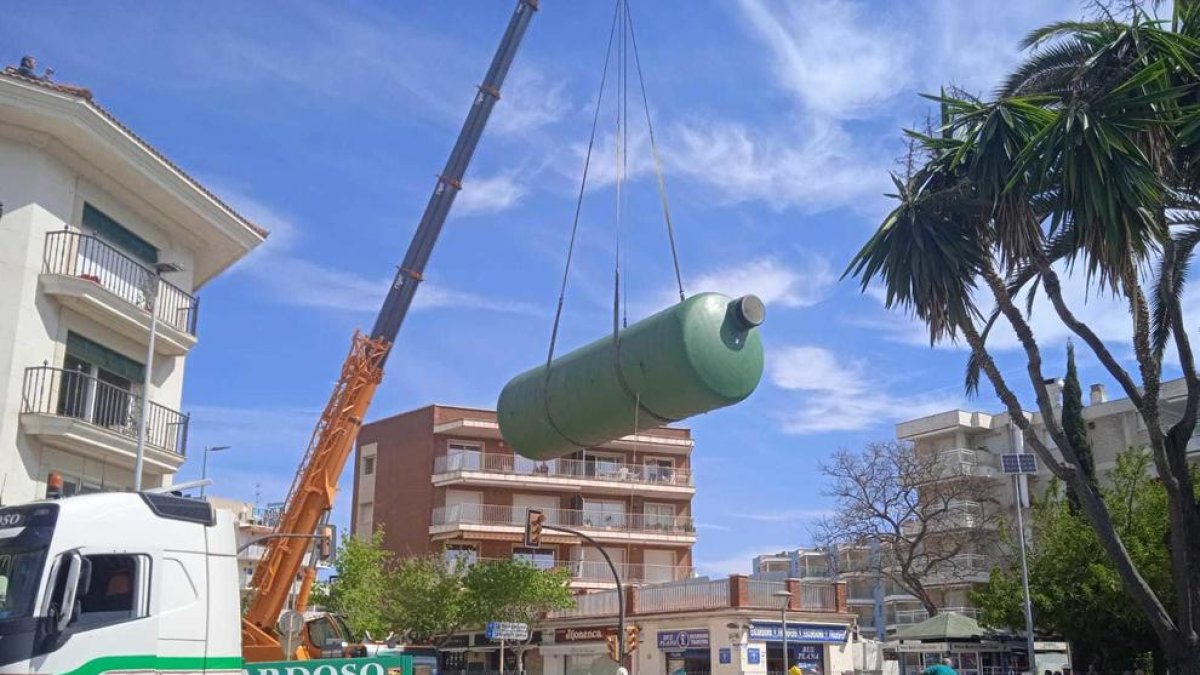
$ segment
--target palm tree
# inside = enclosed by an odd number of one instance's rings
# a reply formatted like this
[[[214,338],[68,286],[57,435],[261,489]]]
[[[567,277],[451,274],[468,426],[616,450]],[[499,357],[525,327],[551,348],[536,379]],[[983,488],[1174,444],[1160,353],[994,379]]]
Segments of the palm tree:
[[[912,133],[920,159],[908,175],[895,177],[897,205],[846,269],[866,287],[882,283],[887,305],[912,313],[929,327],[931,341],[964,339],[971,349],[967,388],[975,387],[984,373],[1042,462],[1075,493],[1132,598],[1153,626],[1174,673],[1200,673],[1200,512],[1186,458],[1186,445],[1196,427],[1200,387],[1180,300],[1192,253],[1200,235],[1200,8],[1194,0],[1175,2],[1173,19],[1162,22],[1138,8],[1122,19],[1107,15],[1098,21],[1051,24],[1030,34],[1025,43],[1034,53],[1003,82],[992,101],[959,94],[934,97],[941,109],[940,127],[931,133]],[[1148,429],[1149,447],[1170,499],[1173,598],[1159,597],[1146,582],[1123,544],[1095,485],[1082,469],[1082,458],[1060,426],[1045,384],[1040,349],[1027,319],[1035,293],[1045,294],[1061,321],[1088,346],[1129,397]],[[1098,335],[1076,316],[1062,294],[1061,273],[1082,273],[1096,293],[1112,293],[1128,304],[1138,373],[1130,374]],[[1037,407],[1061,459],[1036,434],[1015,393],[993,362],[986,343],[993,324],[1002,321],[1011,326],[1024,350]],[[1176,348],[1188,391],[1183,418],[1164,429],[1159,408],[1162,359],[1169,342]],[[1029,307],[1021,311],[1020,294],[1027,294]],[[992,305],[985,317],[979,305]]]

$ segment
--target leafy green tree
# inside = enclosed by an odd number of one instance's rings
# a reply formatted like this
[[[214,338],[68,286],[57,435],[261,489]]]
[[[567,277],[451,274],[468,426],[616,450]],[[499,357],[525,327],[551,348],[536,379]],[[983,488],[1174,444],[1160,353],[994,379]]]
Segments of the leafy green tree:
[[[468,613],[477,624],[495,621],[523,623],[530,626],[530,640],[513,646],[517,654],[518,671],[523,670],[523,655],[532,640],[533,627],[550,611],[574,606],[574,601],[568,586],[570,575],[566,568],[544,570],[523,561],[507,560],[481,563],[471,567],[462,582],[466,590]]]
[[[1074,345],[1068,341],[1067,352],[1067,367],[1062,394],[1062,430],[1078,453],[1080,469],[1088,480],[1095,482],[1095,472],[1094,459],[1090,442],[1087,436],[1087,429],[1083,411],[1082,391],[1075,362]],[[1079,498],[1069,486],[1066,493],[1073,507],[1079,509]]]
[[[389,608],[387,615],[397,634],[406,641],[417,644],[441,644],[470,621],[467,611],[467,600],[463,580],[466,569],[465,561],[460,559],[452,564],[439,554],[409,557],[398,560],[392,573],[392,582],[389,589]]]
[[[1148,619],[1134,605],[1093,529],[1089,527],[1083,515],[1060,498],[1057,484],[1033,507],[1033,545],[1029,554],[1030,590],[1038,630],[1063,636],[1073,643],[1080,671],[1094,662],[1106,671],[1131,670],[1141,654],[1160,650]],[[1149,475],[1150,459],[1146,452],[1132,448],[1118,457],[1116,468],[1108,474],[1108,485],[1100,491],[1140,569],[1144,570],[1158,595],[1173,598],[1169,553],[1165,544],[1167,531],[1166,492],[1161,483]],[[1021,579],[1014,565],[993,570],[989,583],[974,592],[973,599],[983,611],[983,624],[1016,629],[1024,628]],[[1154,662],[1163,664],[1161,656]]]
[[[335,572],[328,587],[328,593],[323,603],[330,611],[342,615],[351,630],[359,637],[369,634],[376,637],[386,634],[389,627],[388,606],[389,587],[391,583],[389,568],[391,554],[382,546],[383,532],[377,530],[369,540],[353,537],[344,538],[334,564]]]
[[[1134,2],[1124,13],[1103,12],[1096,21],[1055,23],[1033,31],[1025,41],[1031,55],[1002,82],[995,98],[986,100],[960,93],[935,97],[941,112],[933,133],[908,132],[919,147],[910,173],[894,177],[897,205],[850,263],[847,273],[860,279],[864,292],[882,284],[886,305],[907,311],[926,325],[932,342],[965,340],[971,350],[966,388],[973,392],[985,376],[1040,462],[1078,496],[1080,513],[1094,533],[1126,592],[1149,623],[1173,674],[1200,675],[1200,511],[1186,450],[1200,417],[1200,379],[1181,297],[1200,229],[1200,1],[1176,0],[1166,21]],[[1161,589],[1096,484],[1087,477],[1081,452],[1061,425],[1051,400],[1040,345],[1028,318],[1034,297],[1047,299],[1055,317],[1087,347],[1128,398],[1146,430],[1146,446],[1166,496],[1172,594]],[[1106,293],[1126,305],[1136,369],[1128,369],[1096,330],[1081,319],[1063,291],[1065,274],[1083,280],[1090,297]],[[1024,354],[1026,383],[1037,404],[1027,407],[994,359],[987,340],[997,325],[1011,330]],[[1161,407],[1163,366],[1168,348],[1182,371],[1185,390],[1180,414],[1164,415]],[[1042,435],[1027,410],[1039,412],[1046,434]]]

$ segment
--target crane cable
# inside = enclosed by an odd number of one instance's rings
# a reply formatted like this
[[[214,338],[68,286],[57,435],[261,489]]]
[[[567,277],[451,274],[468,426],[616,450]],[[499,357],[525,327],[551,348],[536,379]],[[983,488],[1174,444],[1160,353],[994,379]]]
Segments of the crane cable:
[[[620,299],[620,237],[624,200],[622,185],[627,173],[627,78],[624,73],[628,68],[627,49],[632,47],[634,65],[637,76],[656,176],[656,182],[663,213],[678,294],[681,303],[686,299],[666,187],[662,161],[654,132],[639,50],[628,0],[616,0],[585,159],[574,212],[565,262],[546,360],[548,377],[556,346],[582,210],[599,123],[599,119],[615,43],[618,47],[618,89],[616,105],[618,113],[616,190],[617,194],[616,280],[614,294],[614,333],[618,330]],[[622,42],[615,42],[618,23],[622,29]]]

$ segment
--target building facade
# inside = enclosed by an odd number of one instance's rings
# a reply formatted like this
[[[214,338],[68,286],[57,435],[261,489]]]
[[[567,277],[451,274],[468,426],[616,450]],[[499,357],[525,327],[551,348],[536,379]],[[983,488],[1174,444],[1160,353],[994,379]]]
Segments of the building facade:
[[[912,444],[919,455],[936,457],[938,463],[949,468],[946,479],[967,475],[993,483],[988,499],[1010,528],[1016,521],[1016,504],[1029,504],[1029,495],[1043,494],[1056,480],[1043,465],[1036,474],[1015,480],[1000,471],[1001,454],[1029,452],[1007,413],[992,414],[978,411],[952,410],[898,423],[895,436]],[[807,548],[756,557],[753,564],[754,578],[771,579],[790,577],[846,581],[848,607],[858,615],[858,624],[863,635],[885,638],[900,628],[929,618],[918,600],[881,573],[878,563],[873,564],[871,547],[840,546],[829,549]],[[1104,481],[1107,473],[1115,468],[1118,455],[1126,449],[1144,447],[1149,443],[1144,422],[1126,397],[1109,401],[1105,385],[1092,384],[1084,414],[1099,480]],[[991,568],[1010,563],[1009,553],[1003,550],[998,535],[994,543],[963,554],[956,562],[956,574],[924,580],[939,608],[976,617],[979,611],[970,602],[970,590],[987,581]],[[1161,407],[1165,425],[1173,424],[1182,413],[1186,390],[1182,379],[1163,383]],[[1027,412],[1044,443],[1053,448],[1041,415]],[[1051,399],[1061,415],[1061,381],[1050,384]],[[995,527],[995,521],[963,519],[958,525],[968,527]],[[1200,437],[1189,443],[1189,458],[1200,461]],[[972,505],[966,503],[962,512],[970,514]]]
[[[788,664],[798,666],[805,675],[833,675],[863,671],[863,644],[853,629],[853,616],[847,612],[840,584],[797,580],[767,581],[736,575],[726,578],[700,578],[625,588],[625,626],[637,628],[639,643],[623,665],[631,675],[674,675],[680,672],[705,675],[765,675],[784,672],[783,621],[786,615]],[[533,647],[524,651],[521,664],[528,675],[615,675],[618,665],[610,656],[608,639],[618,634],[618,595],[614,589],[579,596],[576,607],[551,613],[532,633]],[[496,672],[503,657],[506,672],[517,672],[517,654],[509,647],[501,654],[500,645],[479,632],[454,636],[442,655],[443,675]]]
[[[267,233],[248,222],[93,101],[89,92],[8,68],[0,74],[0,500],[6,504],[45,497],[48,475],[59,474],[65,493],[131,489],[143,397],[148,398],[143,486],[167,485],[186,457],[188,418],[181,406],[186,359],[197,342],[198,290],[263,241]],[[155,352],[148,361],[151,310],[157,318]],[[142,388],[147,369],[150,385]]]
[[[433,405],[364,425],[357,440],[351,532],[358,537],[382,528],[385,547],[399,555],[443,554],[450,560],[522,559],[543,567],[566,566],[571,570],[573,587],[580,590],[612,588],[612,576],[600,553],[573,535],[546,531],[537,550],[522,545],[527,508],[543,509],[547,524],[577,528],[601,542],[626,583],[652,583],[692,577],[692,549],[696,536],[690,507],[695,490],[690,469],[693,441],[687,429],[663,428],[628,437],[557,460],[538,462],[519,457],[502,440],[494,411]]]
[[[265,555],[265,542],[261,539],[273,533],[280,515],[279,507],[262,507],[249,502],[215,497],[208,497],[214,508],[228,511],[233,514],[237,528],[239,575],[240,586],[243,598],[247,597],[252,590],[251,582],[257,567]],[[330,568],[330,558],[317,555],[316,565],[319,572]],[[336,541],[330,541],[325,550],[332,551],[337,549]],[[293,587],[293,593],[299,590],[299,581]]]

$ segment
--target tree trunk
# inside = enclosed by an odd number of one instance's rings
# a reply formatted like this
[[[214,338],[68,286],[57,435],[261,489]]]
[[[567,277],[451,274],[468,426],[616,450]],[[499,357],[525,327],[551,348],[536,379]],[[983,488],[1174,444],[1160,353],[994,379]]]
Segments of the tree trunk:
[[[1185,640],[1178,640],[1179,645],[1163,645],[1169,670],[1171,675],[1200,675],[1200,649],[1193,645],[1183,644]]]

